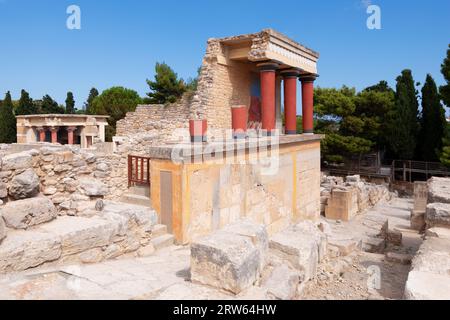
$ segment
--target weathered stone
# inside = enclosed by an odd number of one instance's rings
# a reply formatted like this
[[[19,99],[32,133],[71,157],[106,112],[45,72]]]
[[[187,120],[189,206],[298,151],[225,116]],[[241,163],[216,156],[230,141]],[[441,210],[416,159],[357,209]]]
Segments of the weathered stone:
[[[363,247],[364,251],[371,253],[384,253],[386,246],[386,240],[382,238],[369,237],[363,240]]]
[[[426,212],[424,211],[420,211],[412,210],[411,213],[410,219],[411,227],[412,229],[420,231],[424,230],[426,226],[425,220],[425,216]]]
[[[328,238],[328,253],[330,253],[335,256],[346,256],[358,250],[360,250],[362,245],[361,240],[356,239],[347,237],[332,237]]]
[[[153,245],[153,244],[150,243],[150,244],[144,247],[140,248],[137,252],[138,256],[141,257],[145,257],[153,255],[155,252],[156,251]]]
[[[274,268],[270,276],[264,284],[263,287],[267,288],[267,292],[269,296],[275,299],[284,300],[292,300],[295,296],[297,291],[297,287],[299,283],[299,276],[297,271],[290,269],[287,265],[282,265]]]
[[[111,201],[104,201],[104,207],[102,212],[106,215],[110,213],[115,213],[126,217],[133,220],[140,226],[148,224],[152,225],[157,223],[158,219],[158,215],[157,215],[156,211],[150,208],[141,206],[122,203]]]
[[[62,255],[66,256],[82,252],[86,250],[98,247],[102,247],[110,244],[117,226],[113,222],[95,218],[71,217],[64,216],[42,226],[40,228],[61,238],[62,251]]]
[[[357,183],[361,181],[360,176],[358,175],[354,175],[352,176],[347,176],[346,178],[346,182],[350,182]]]
[[[449,228],[445,228],[436,227],[426,230],[425,233],[426,237],[433,237],[450,240],[450,230]]]
[[[44,187],[43,194],[46,195],[53,195],[57,192],[57,188],[53,186],[49,186],[45,188]]]
[[[218,231],[206,237],[194,240],[191,245],[191,278],[193,282],[198,282],[207,285],[226,290],[236,294],[253,285],[259,277],[260,273],[260,256],[258,248],[253,244],[249,237],[236,235],[226,232]]]
[[[385,255],[385,259],[390,262],[393,262],[402,264],[406,265],[411,264],[412,258],[413,260],[413,256],[409,254],[404,254],[393,252],[387,252]]]
[[[327,219],[347,221],[351,220],[358,212],[358,196],[355,188],[351,188],[347,190],[340,190],[336,188],[332,190],[331,196],[325,209],[325,215]]]
[[[427,228],[434,227],[444,226],[449,227],[450,225],[450,203],[432,203],[427,205],[427,209],[425,217]]]
[[[104,204],[103,200],[100,199],[96,201],[95,205],[95,209],[98,211],[102,211],[104,208]]]
[[[9,232],[7,238],[3,240],[0,246],[0,273],[26,270],[26,269],[38,266],[45,262],[57,260],[61,255],[61,245],[60,238],[52,234],[32,230],[28,231],[13,231]]]
[[[7,155],[2,158],[2,170],[7,171],[7,170],[11,170],[26,169],[31,167],[32,165],[32,159],[33,161],[31,154],[28,152],[19,152],[21,153],[16,153]]]
[[[104,258],[104,253],[102,249],[100,248],[95,248],[88,250],[81,253],[78,256],[81,262],[86,263],[97,263],[103,260]]]
[[[89,178],[82,178],[84,179],[80,179],[80,186],[88,196],[104,196],[108,194],[109,190],[107,185],[100,181],[95,179]]]
[[[405,299],[410,300],[450,300],[450,277],[446,275],[417,271],[411,271],[408,276],[405,288]]]
[[[297,231],[294,229],[290,228],[273,236],[270,240],[269,245],[270,248],[274,254],[287,261],[292,265],[292,267],[298,270],[304,274],[304,279],[309,280],[315,275],[319,259],[319,244],[315,238],[310,235]]]
[[[437,202],[450,204],[450,178],[432,177],[428,182],[428,203],[433,203]]]
[[[104,172],[108,171],[110,168],[108,164],[104,162],[100,162],[102,163],[98,163],[96,167],[96,170]]]
[[[396,230],[388,230],[387,235],[387,242],[393,245],[397,246],[401,246],[402,244],[402,234],[400,231]]]
[[[4,206],[0,208],[0,211],[8,227],[18,229],[26,229],[32,226],[41,224],[52,220],[56,218],[57,212],[55,207],[49,199],[45,197],[37,197],[35,198],[27,199],[9,202]]]
[[[6,198],[8,194],[7,189],[7,185],[4,183],[0,181],[0,199]]]
[[[0,245],[2,241],[6,236],[6,229],[4,221],[0,212]]]
[[[9,185],[8,190],[10,196],[16,200],[21,199],[29,198],[35,196],[39,193],[40,182],[39,178],[36,174],[33,169],[28,169],[20,174],[14,177]]]

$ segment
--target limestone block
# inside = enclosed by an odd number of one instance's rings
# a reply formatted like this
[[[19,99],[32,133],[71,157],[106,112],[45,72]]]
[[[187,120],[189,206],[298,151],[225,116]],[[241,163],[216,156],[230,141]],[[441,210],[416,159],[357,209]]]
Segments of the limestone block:
[[[104,258],[104,253],[102,249],[100,248],[95,248],[88,250],[81,253],[78,256],[81,262],[86,263],[97,263],[103,260]]]
[[[292,266],[303,274],[305,280],[308,280],[315,276],[319,259],[319,245],[313,236],[297,231],[292,228],[286,230],[275,235],[270,239],[269,246],[273,253],[279,257],[289,262]]]
[[[354,175],[352,176],[347,176],[346,178],[346,182],[359,183],[361,180],[359,175]]]
[[[387,242],[393,245],[397,246],[401,246],[402,244],[402,234],[400,231],[396,230],[388,230],[387,235]]]
[[[0,214],[0,245],[2,241],[6,236],[6,227],[3,219],[1,213]]]
[[[125,217],[130,220],[135,220],[136,224],[140,226],[149,224],[153,225],[157,223],[158,219],[158,215],[155,210],[147,207],[136,205],[126,204],[118,202],[110,201],[104,201],[103,212],[104,214],[115,213]]]
[[[0,199],[6,198],[8,194],[7,189],[7,185],[4,183],[0,181]]]
[[[425,240],[420,247],[418,252],[414,258],[412,264],[412,270],[415,271],[428,272],[432,273],[445,275],[450,276],[450,242],[448,239],[434,238],[430,237]]]
[[[349,237],[338,237],[334,236],[328,238],[328,253],[332,256],[346,256],[360,249],[361,249],[362,244],[360,240]]]
[[[254,245],[249,237],[232,234],[228,232],[218,231],[206,237],[198,239],[192,242],[191,247],[191,278],[193,282],[198,282],[207,285],[226,290],[231,292],[237,294],[253,285],[260,276],[260,255],[257,247]]]
[[[32,165],[32,157],[30,153],[28,152],[19,152],[21,153],[16,153],[7,155],[2,158],[2,170],[4,171],[11,170],[26,169],[31,167]]]
[[[426,225],[425,220],[425,215],[426,211],[425,210],[421,211],[422,210],[417,211],[412,209],[410,219],[411,227],[412,229],[420,231],[424,230]]]
[[[35,198],[27,199],[9,202],[4,206],[0,208],[0,213],[3,217],[8,227],[18,229],[26,229],[32,226],[38,225],[53,220],[57,215],[57,211],[51,200],[45,197],[37,197]]]
[[[371,253],[384,253],[386,246],[386,240],[383,238],[369,237],[363,240],[363,247],[364,251]]]
[[[433,228],[427,229],[425,233],[426,237],[434,237],[439,238],[446,239],[450,240],[450,230],[449,228],[445,228],[435,227]]]
[[[432,203],[437,202],[450,204],[450,178],[446,178],[432,177],[428,182],[428,203]]]
[[[7,236],[0,245],[0,273],[26,270],[26,269],[38,266],[46,262],[57,260],[61,255],[61,245],[60,238],[52,234],[32,230],[28,231],[19,230],[21,231],[10,231]]]
[[[325,209],[325,215],[328,219],[337,220],[348,221],[352,219],[356,215],[358,211],[357,198],[357,194],[356,189],[351,188],[347,190],[340,190],[336,189],[332,190],[331,196]]]
[[[263,270],[267,262],[267,255],[269,248],[269,240],[268,234],[264,225],[260,225],[252,223],[246,220],[245,220],[226,226],[222,231],[237,235],[247,237],[251,240],[252,244],[258,249],[260,259],[260,270]]]
[[[320,263],[326,256],[328,251],[327,247],[328,245],[328,238],[326,234],[320,228],[326,229],[327,225],[329,228],[329,224],[321,223],[317,224],[311,221],[303,221],[294,226],[293,225],[293,230],[309,236],[314,239],[318,246],[318,258]]]
[[[404,254],[393,252],[387,252],[385,255],[385,259],[390,262],[393,262],[402,264],[407,265],[411,264],[411,262],[413,258],[413,256],[409,254]]]
[[[42,225],[40,228],[45,231],[61,238],[62,251],[62,255],[66,256],[82,252],[93,248],[106,246],[110,244],[117,226],[114,222],[103,220],[104,219],[95,218],[73,217],[63,216],[49,223]]]
[[[417,211],[425,211],[426,209],[428,198],[428,187],[427,182],[420,181],[416,181],[415,183],[414,181],[414,210]]]
[[[15,176],[10,183],[8,189],[9,195],[16,200],[28,198],[36,196],[39,192],[40,182],[39,178],[33,169],[27,169],[22,173]]]
[[[89,178],[82,178],[84,179],[80,179],[80,186],[84,191],[86,195],[91,196],[104,196],[108,194],[109,190],[107,185],[100,181],[95,179]]]
[[[450,300],[450,278],[448,275],[444,275],[432,273],[417,271],[411,271],[408,276],[405,288],[405,299],[410,300]]]
[[[450,203],[432,203],[428,205],[427,204],[427,208],[425,216],[425,221],[428,228],[437,226],[441,226],[450,227]]]
[[[267,294],[271,297],[275,299],[282,300],[292,300],[295,296],[299,282],[299,277],[298,272],[292,269],[285,265],[281,265],[274,268],[271,274],[268,279],[264,282],[263,287],[267,289]]]

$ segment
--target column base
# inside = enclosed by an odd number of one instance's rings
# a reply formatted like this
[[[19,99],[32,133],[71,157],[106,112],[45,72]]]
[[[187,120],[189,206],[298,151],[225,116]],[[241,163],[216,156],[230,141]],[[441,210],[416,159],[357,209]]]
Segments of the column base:
[[[207,142],[207,137],[205,136],[191,136],[191,143],[198,143]]]
[[[233,136],[234,139],[245,139],[247,138],[247,134],[245,133],[234,133]]]
[[[297,133],[297,131],[295,130],[286,130],[285,133],[287,135],[296,135]]]

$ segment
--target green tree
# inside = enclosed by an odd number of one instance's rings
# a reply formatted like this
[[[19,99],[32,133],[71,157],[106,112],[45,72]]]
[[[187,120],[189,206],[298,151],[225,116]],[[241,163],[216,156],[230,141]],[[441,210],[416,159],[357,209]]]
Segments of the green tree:
[[[450,43],[447,51],[447,55],[442,65],[441,66],[441,72],[445,79],[447,83],[446,85],[440,87],[440,92],[442,99],[448,108],[450,108]]]
[[[22,89],[21,94],[16,111],[15,110],[16,115],[26,115],[35,114],[39,113],[35,104],[34,104],[32,99],[30,98],[29,93]]]
[[[87,100],[84,105],[86,114],[94,114],[92,111],[92,105],[93,101],[99,94],[98,90],[95,88],[91,88]]]
[[[149,85],[151,92],[147,93],[149,99],[145,100],[151,104],[161,104],[174,103],[188,90],[188,86],[186,84],[183,79],[179,79],[177,74],[165,63],[156,63],[155,70],[155,81],[147,80],[147,84]]]
[[[136,91],[120,87],[113,87],[102,92],[103,93],[93,100],[91,110],[94,114],[103,115],[109,115],[108,122],[109,125],[106,130],[106,137],[107,141],[112,141],[112,137],[115,135],[117,121],[125,117],[126,113],[134,110],[138,104],[143,102]]]
[[[53,100],[48,94],[44,96],[40,102],[40,113],[47,114],[57,114],[64,113],[64,108],[61,108],[55,100]]]
[[[13,105],[10,92],[8,91],[5,96],[5,98],[0,105],[0,143],[16,143],[16,120],[13,109]]]
[[[65,102],[65,113],[68,114],[74,114],[75,112],[75,102],[74,97],[72,92],[67,92],[67,96]]]
[[[418,142],[417,155],[419,159],[427,161],[437,161],[442,148],[442,145],[446,127],[447,125],[445,117],[445,111],[440,102],[440,98],[436,84],[433,78],[428,74],[424,85],[422,89],[422,111],[420,119],[420,130]]]
[[[387,133],[386,137],[389,148],[393,156],[399,159],[406,160],[410,160],[414,158],[414,154],[416,147],[416,143],[419,129],[418,116],[418,108],[417,93],[411,70],[403,70],[401,74],[397,79],[395,98],[395,103],[393,109],[388,113],[386,121],[387,123],[386,129]]]

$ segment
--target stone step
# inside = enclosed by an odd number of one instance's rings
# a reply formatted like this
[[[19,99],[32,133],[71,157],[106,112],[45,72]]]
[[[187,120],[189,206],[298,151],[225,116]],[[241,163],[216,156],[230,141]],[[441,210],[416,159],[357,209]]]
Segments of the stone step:
[[[147,207],[151,207],[151,199],[148,197],[140,195],[138,195],[130,193],[127,193],[123,195],[120,200],[121,202],[130,204],[143,206]]]
[[[128,193],[131,194],[148,197],[150,196],[150,190],[149,186],[144,186],[146,185],[140,186],[142,185],[135,185],[137,186],[132,186],[128,189]]]
[[[174,236],[170,234],[166,234],[162,235],[152,239],[151,242],[156,250],[159,250],[170,246],[174,244]]]
[[[152,237],[156,238],[157,237],[167,234],[167,226],[162,224],[157,224],[152,227]]]

